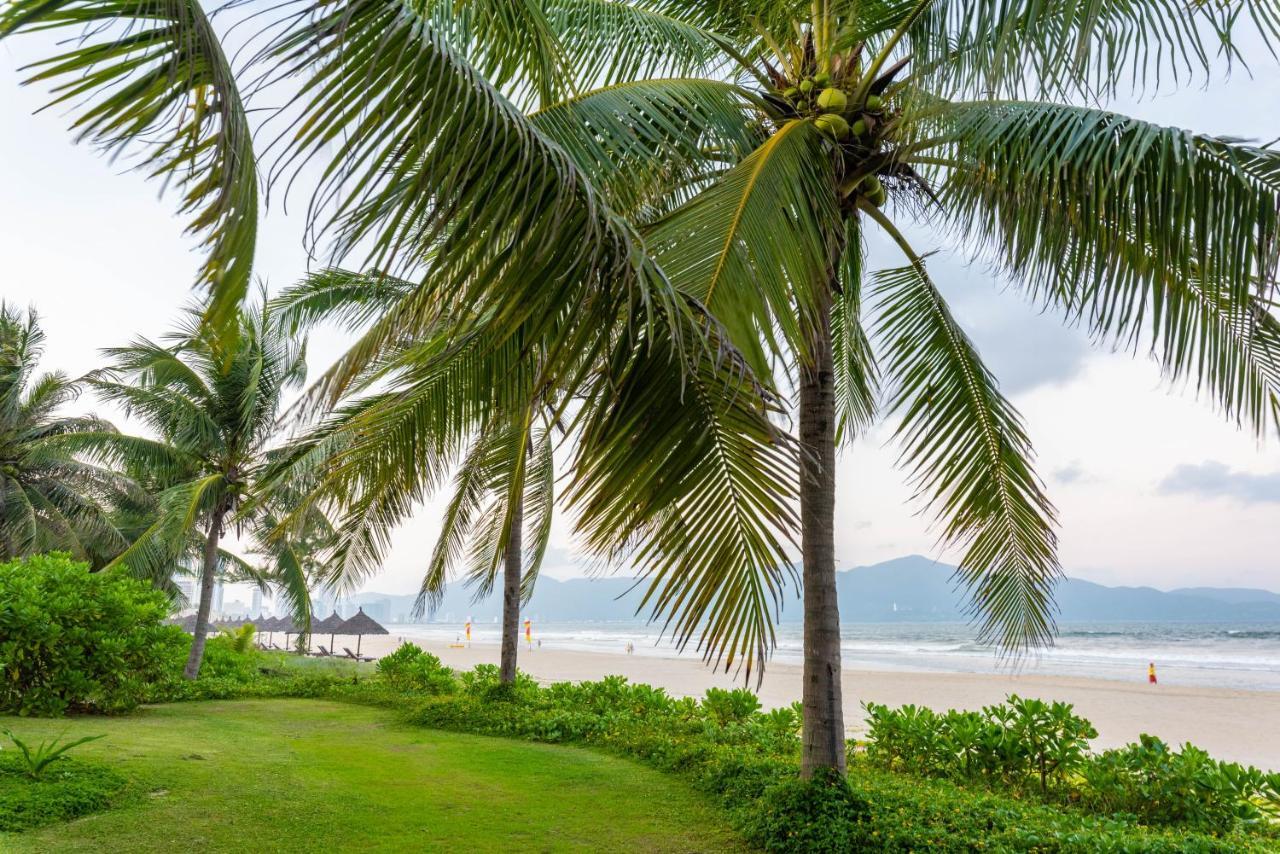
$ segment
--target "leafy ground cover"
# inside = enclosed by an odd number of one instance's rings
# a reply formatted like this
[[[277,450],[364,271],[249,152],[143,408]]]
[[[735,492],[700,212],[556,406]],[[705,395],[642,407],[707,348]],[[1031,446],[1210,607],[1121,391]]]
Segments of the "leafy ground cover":
[[[21,833],[0,834],[0,850],[7,852],[137,852],[186,850],[263,852],[459,850],[466,851],[724,851],[740,847],[721,814],[678,779],[602,753],[573,748],[414,728],[399,724],[388,711],[349,703],[288,699],[185,703],[143,709],[129,717],[60,720],[0,719],[0,723],[35,738],[105,733],[107,737],[76,750],[83,762],[99,761],[130,780],[128,796],[117,808],[72,822]]]

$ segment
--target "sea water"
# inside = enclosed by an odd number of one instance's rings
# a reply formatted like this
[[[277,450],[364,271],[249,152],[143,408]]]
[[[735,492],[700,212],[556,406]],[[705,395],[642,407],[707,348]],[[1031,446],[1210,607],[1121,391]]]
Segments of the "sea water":
[[[1280,691],[1280,624],[1192,623],[1066,623],[1059,625],[1053,645],[1012,660],[978,641],[975,629],[966,623],[906,623],[846,624],[842,631],[842,658],[846,668],[897,671],[1048,674],[1129,681],[1145,680],[1148,661],[1156,664],[1162,683]],[[534,622],[534,637],[544,648],[622,654],[631,643],[637,656],[676,657],[681,651],[655,626],[639,622]],[[462,623],[389,624],[392,635],[452,642],[463,637]],[[800,624],[786,623],[778,626],[774,662],[800,663],[802,640]],[[479,622],[472,627],[472,641],[495,644],[499,639],[498,626]]]

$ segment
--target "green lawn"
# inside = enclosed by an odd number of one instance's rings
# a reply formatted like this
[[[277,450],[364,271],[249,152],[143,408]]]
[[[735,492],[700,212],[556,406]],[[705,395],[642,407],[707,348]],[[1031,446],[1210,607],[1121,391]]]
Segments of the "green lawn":
[[[129,717],[35,720],[0,717],[0,725],[37,739],[67,731],[70,736],[104,733],[109,737],[77,749],[76,756],[105,760],[136,782],[127,804],[105,813],[19,835],[0,835],[0,851],[186,852],[489,851],[724,851],[740,847],[719,812],[678,781],[639,765],[586,750],[402,727],[384,710],[313,700],[267,700],[176,704],[145,709]]]

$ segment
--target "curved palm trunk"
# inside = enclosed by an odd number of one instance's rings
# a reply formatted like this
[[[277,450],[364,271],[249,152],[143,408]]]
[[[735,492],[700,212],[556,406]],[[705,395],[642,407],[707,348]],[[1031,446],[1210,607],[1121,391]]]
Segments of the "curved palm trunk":
[[[845,739],[841,691],[841,662],[839,617],[836,594],[834,551],[835,422],[830,294],[819,308],[811,349],[813,365],[801,365],[799,423],[801,447],[800,488],[802,542],[804,630],[802,776],[809,777],[818,769],[831,768],[843,774],[846,766]]]
[[[503,586],[503,617],[501,651],[500,680],[501,684],[514,684],[516,677],[520,622],[520,592],[522,572],[522,549],[523,497],[519,497],[512,509],[511,526],[504,555]]]
[[[193,640],[183,676],[189,681],[197,678],[200,670],[208,632],[208,620],[214,584],[218,549],[224,511],[220,508],[215,511],[210,524],[203,555],[200,596]]]

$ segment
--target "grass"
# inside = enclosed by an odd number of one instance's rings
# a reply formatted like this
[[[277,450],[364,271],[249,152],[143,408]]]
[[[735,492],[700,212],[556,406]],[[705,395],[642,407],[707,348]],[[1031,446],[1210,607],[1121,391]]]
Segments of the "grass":
[[[676,779],[627,761],[582,749],[436,731],[398,725],[387,711],[342,703],[307,700],[258,700],[177,704],[143,709],[130,717],[60,720],[0,719],[21,736],[38,739],[66,731],[69,736],[104,733],[109,737],[77,749],[76,756],[103,761],[133,780],[124,803],[111,811],[21,834],[0,834],[0,850],[7,852],[171,852],[176,850],[281,852],[358,851],[723,851],[741,848],[721,813]]]

